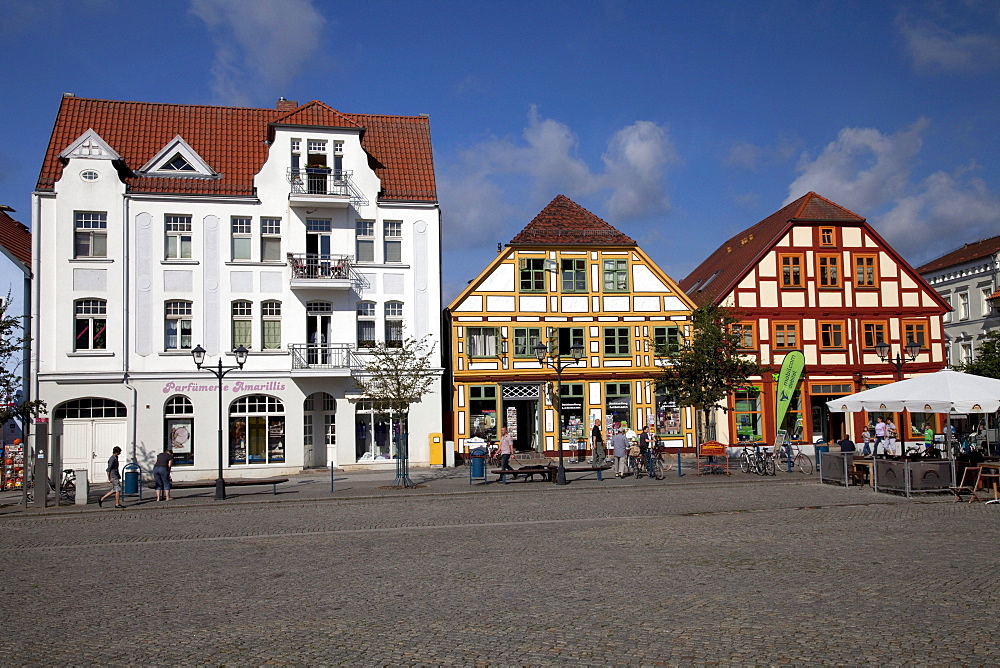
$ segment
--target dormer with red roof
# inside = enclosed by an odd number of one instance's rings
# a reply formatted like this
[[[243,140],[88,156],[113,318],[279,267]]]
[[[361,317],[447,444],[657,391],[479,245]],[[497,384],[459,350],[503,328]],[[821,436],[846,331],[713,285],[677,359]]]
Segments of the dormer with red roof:
[[[731,438],[741,435],[771,440],[779,428],[810,443],[819,437],[832,442],[862,431],[844,423],[844,414],[828,413],[825,401],[900,377],[893,366],[880,360],[877,345],[884,341],[893,356],[913,340],[919,354],[904,366],[905,376],[936,371],[944,366],[942,316],[949,309],[942,299],[874,229],[865,218],[811,191],[726,241],[681,282],[681,289],[698,304],[714,304],[733,308],[742,320],[737,326],[745,353],[777,371],[788,353],[794,350],[804,353],[806,370],[794,402],[796,406],[779,426],[774,424],[774,380],[769,377],[754,380],[754,387],[731,398],[728,428]]]

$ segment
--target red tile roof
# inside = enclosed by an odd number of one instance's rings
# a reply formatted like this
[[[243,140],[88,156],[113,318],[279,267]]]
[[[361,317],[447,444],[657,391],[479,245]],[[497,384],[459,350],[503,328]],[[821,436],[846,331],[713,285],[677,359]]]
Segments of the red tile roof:
[[[31,233],[26,226],[12,218],[7,212],[15,211],[8,206],[0,206],[0,244],[4,247],[30,270],[31,264],[31,252],[32,246]]]
[[[986,239],[982,239],[975,242],[968,243],[956,250],[950,252],[917,268],[916,271],[921,274],[942,269],[988,257],[1000,252],[1000,235]]]
[[[700,305],[714,303],[728,294],[742,278],[785,233],[795,223],[804,222],[866,224],[864,218],[820,196],[814,192],[809,192],[756,224],[732,237],[723,244],[680,283],[680,288]]]
[[[558,195],[522,230],[511,241],[509,245],[637,245],[634,240],[616,229],[608,223],[563,195]]]
[[[57,155],[91,127],[120,155],[129,171],[139,169],[178,134],[222,177],[218,179],[180,179],[128,176],[124,179],[130,191],[138,192],[193,193],[220,195],[253,195],[253,177],[261,168],[268,156],[268,138],[274,124],[364,129],[360,142],[369,155],[369,164],[381,180],[383,188],[380,198],[386,200],[437,202],[437,195],[428,117],[343,114],[318,101],[309,102],[291,111],[266,109],[114,101],[63,96],[37,184],[37,190],[53,190],[54,182],[61,177],[63,165]]]

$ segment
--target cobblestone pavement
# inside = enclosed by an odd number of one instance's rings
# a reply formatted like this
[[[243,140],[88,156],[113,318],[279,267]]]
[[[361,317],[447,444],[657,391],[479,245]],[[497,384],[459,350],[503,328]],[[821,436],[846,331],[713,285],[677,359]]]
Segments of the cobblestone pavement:
[[[998,665],[999,506],[956,504],[940,494],[912,499],[817,483],[816,476],[781,475],[777,478],[670,476],[664,481],[572,479],[567,487],[538,482],[470,486],[465,469],[413,472],[418,489],[392,490],[393,473],[338,473],[333,494],[328,471],[293,477],[276,497],[236,487],[227,501],[212,501],[213,490],[186,491],[170,504],[130,498],[126,511],[91,506],[24,511],[0,495],[0,599],[5,603],[0,649],[5,665],[186,665],[335,664],[372,665],[798,665]]]

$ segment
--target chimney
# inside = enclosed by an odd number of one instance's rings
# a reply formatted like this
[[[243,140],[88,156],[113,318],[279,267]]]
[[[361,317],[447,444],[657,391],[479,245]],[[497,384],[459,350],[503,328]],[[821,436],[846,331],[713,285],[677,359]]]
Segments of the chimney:
[[[299,106],[297,102],[293,100],[287,100],[283,97],[279,97],[276,104],[276,110],[281,111],[291,111]]]

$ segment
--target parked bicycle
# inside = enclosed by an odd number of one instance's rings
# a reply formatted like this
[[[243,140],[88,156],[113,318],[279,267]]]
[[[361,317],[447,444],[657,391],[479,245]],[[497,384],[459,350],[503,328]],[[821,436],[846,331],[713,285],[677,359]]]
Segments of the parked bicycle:
[[[76,478],[75,471],[71,469],[64,469],[62,472],[62,477],[58,491],[59,499],[71,501],[75,500],[76,490]],[[34,502],[34,484],[29,481],[27,491],[27,499],[29,503]],[[46,478],[49,494],[56,494],[56,487],[50,478]]]
[[[786,443],[778,447],[775,456],[778,469],[786,472],[789,471],[789,458],[793,469],[805,474],[811,474],[814,469],[813,461],[808,456],[801,452],[800,446],[790,443]]]
[[[768,475],[772,476],[776,475],[776,466],[774,458],[771,452],[765,448],[757,446],[744,445],[742,452],[740,454],[740,467],[742,472],[747,473],[751,472],[760,475]]]

